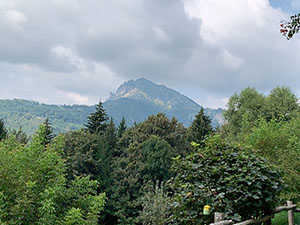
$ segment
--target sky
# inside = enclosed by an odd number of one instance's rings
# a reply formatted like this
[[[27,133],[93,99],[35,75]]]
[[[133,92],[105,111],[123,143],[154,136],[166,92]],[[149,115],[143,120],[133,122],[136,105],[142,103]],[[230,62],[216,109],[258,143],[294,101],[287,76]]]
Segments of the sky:
[[[33,100],[50,104],[81,104],[92,105],[104,100],[124,82],[142,77],[174,89],[191,98],[202,106],[212,108],[225,107],[229,97],[247,87],[253,87],[266,95],[276,86],[288,86],[300,98],[300,33],[290,40],[286,40],[279,32],[280,21],[289,19],[291,15],[300,12],[300,0],[125,0],[50,0],[46,1],[34,0],[0,0],[0,99],[10,99],[17,98]]]

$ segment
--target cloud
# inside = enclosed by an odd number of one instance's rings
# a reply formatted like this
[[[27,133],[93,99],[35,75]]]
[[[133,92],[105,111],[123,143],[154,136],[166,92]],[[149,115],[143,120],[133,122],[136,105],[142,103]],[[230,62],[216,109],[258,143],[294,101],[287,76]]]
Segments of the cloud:
[[[21,12],[14,10],[7,10],[4,14],[6,18],[8,21],[9,22],[14,26],[19,25],[27,21],[27,16],[25,15]]]
[[[296,84],[300,82],[299,74],[300,66],[298,62],[300,44],[298,36],[289,42],[279,34],[279,22],[290,17],[281,10],[272,8],[268,0],[142,0],[138,1],[130,0],[85,0],[52,0],[44,2],[36,0],[11,0],[0,2],[0,32],[5,35],[0,35],[0,78],[4,82],[0,89],[0,97],[8,98],[15,97],[40,99],[46,102],[57,103],[83,103],[90,104],[106,97],[124,81],[140,77],[144,77],[158,83],[163,83],[195,99],[206,98],[210,96],[215,105],[221,105],[223,99],[248,86],[256,87],[260,91],[266,92],[277,85],[287,85],[300,95],[300,89]],[[294,0],[290,3],[296,8],[298,3]]]

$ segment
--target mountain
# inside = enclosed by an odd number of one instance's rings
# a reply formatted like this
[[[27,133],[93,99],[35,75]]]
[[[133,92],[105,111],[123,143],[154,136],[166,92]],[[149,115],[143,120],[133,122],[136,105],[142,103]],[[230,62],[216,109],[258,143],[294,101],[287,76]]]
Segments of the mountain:
[[[200,110],[201,106],[189,98],[183,95],[178,92],[163,85],[159,85],[143,78],[135,80],[131,80],[124,83],[118,88],[116,92],[111,94],[111,95],[104,104],[104,107],[109,115],[113,117],[116,121],[120,121],[123,115],[129,125],[131,125],[135,122],[140,122],[147,118],[148,116],[159,112],[163,112],[170,118],[174,116],[176,118],[186,126],[189,126],[193,120],[195,116]],[[204,111],[212,120],[212,125],[215,127],[219,126],[224,122],[223,117],[223,109],[213,109],[205,108]]]
[[[128,126],[132,125],[136,122],[140,122],[144,120],[149,116],[163,111],[169,118],[175,117],[186,126],[190,125],[195,116],[200,110],[201,106],[196,103],[192,100],[176,91],[165,86],[156,84],[148,80],[142,78],[135,80],[131,80],[122,84],[103,104],[106,111],[109,116],[114,118],[116,124],[120,122],[123,116],[125,118]],[[18,129],[20,125],[27,134],[32,135],[45,118],[49,118],[55,133],[63,132],[82,128],[87,121],[88,115],[95,110],[95,106],[75,105],[53,105],[43,104],[33,101],[18,99],[12,100],[0,100],[0,118],[3,118],[5,125],[12,129]],[[215,110],[206,108],[204,111],[212,120],[213,127],[220,126],[223,122],[222,109]]]
[[[12,100],[0,100],[0,116],[4,121],[5,125],[10,129],[17,129],[21,126],[23,131],[30,135],[32,135],[41,123],[48,117],[52,125],[55,133],[64,132],[70,130],[80,129],[87,120],[89,114],[94,111],[94,106],[74,105],[71,106],[67,105],[53,105],[43,104],[33,101],[18,99]]]

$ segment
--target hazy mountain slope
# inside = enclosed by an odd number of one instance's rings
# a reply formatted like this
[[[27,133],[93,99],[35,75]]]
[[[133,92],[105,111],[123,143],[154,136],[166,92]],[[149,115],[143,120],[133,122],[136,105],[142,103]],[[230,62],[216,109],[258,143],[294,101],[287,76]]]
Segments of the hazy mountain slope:
[[[0,118],[3,118],[5,123],[9,128],[13,128],[18,129],[18,127],[22,126],[22,129],[27,133],[31,135],[44,120],[48,117],[56,133],[71,130],[82,128],[82,124],[86,123],[86,119],[89,114],[94,111],[94,107],[79,105],[71,105],[73,106],[63,105],[64,106],[42,104],[32,101],[17,99],[13,100],[0,100]]]
[[[200,110],[201,106],[194,102],[194,101],[178,92],[163,85],[158,85],[150,81],[143,78],[140,78],[135,81],[133,80],[126,82],[119,87],[115,93],[111,94],[110,98],[103,104],[109,114],[119,122],[122,114],[131,126],[134,121],[139,122],[145,120],[149,115],[161,112],[166,113],[168,117],[175,117],[186,126],[189,126],[195,116]],[[215,110],[211,109],[205,109],[206,114],[211,117],[214,128],[215,127],[223,123],[222,109]]]
[[[116,124],[124,117],[129,127],[136,122],[140,122],[144,120],[149,116],[163,111],[169,118],[175,117],[186,126],[189,126],[195,116],[200,110],[200,106],[192,100],[176,91],[163,85],[159,85],[142,78],[135,81],[131,80],[121,85],[113,95],[106,101],[103,104],[108,116],[113,117]],[[64,106],[42,104],[32,101],[15,99],[13,100],[0,100],[0,118],[3,118],[6,125],[11,129],[18,129],[21,125],[25,132],[31,135],[46,118],[49,118],[56,133],[82,128],[87,121],[88,115],[95,110],[95,106],[75,105],[62,105]],[[215,110],[211,109],[205,109],[205,113],[210,116],[214,127],[218,126],[223,122],[222,109]]]

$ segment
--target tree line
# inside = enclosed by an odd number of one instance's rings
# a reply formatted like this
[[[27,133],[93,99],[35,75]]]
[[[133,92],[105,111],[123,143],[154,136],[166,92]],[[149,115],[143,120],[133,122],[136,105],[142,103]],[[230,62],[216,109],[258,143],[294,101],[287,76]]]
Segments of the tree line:
[[[223,126],[214,130],[209,119],[201,108],[190,127],[186,128],[174,118],[170,119],[162,113],[150,116],[144,121],[128,128],[124,119],[116,126],[112,118],[108,118],[101,102],[96,106],[95,111],[89,114],[85,128],[54,135],[50,122],[47,118],[30,141],[22,129],[8,132],[0,119],[0,224],[121,224],[151,224],[155,225],[166,224],[185,225],[208,224],[212,222],[212,215],[203,215],[203,205],[211,205],[211,212],[218,211],[225,212],[226,219],[237,221],[260,217],[269,213],[280,203],[288,199],[299,203],[300,196],[300,114],[296,96],[286,87],[277,87],[266,96],[251,88],[247,88],[231,96],[228,103],[228,108],[224,115],[226,122]]]

